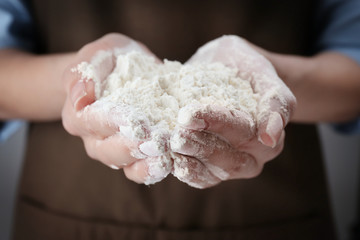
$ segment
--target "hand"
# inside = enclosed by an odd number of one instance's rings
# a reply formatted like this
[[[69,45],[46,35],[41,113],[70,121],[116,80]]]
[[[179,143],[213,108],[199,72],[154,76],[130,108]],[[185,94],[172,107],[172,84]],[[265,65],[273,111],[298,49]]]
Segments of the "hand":
[[[235,36],[225,36],[208,43],[199,49],[191,58],[188,63],[200,62],[205,63],[220,62],[229,67],[237,68],[239,76],[250,81],[253,91],[259,95],[258,108],[255,120],[249,113],[242,111],[233,111],[216,106],[187,106],[179,112],[179,123],[181,127],[176,131],[171,140],[171,149],[178,154],[174,159],[174,167],[173,174],[181,180],[195,187],[202,188],[214,185],[221,181],[230,179],[255,177],[260,173],[265,163],[278,155],[282,150],[285,133],[284,128],[290,119],[296,103],[295,97],[278,76],[270,62],[256,51],[244,40]]]
[[[163,156],[158,156],[155,154],[146,155],[138,149],[143,145],[146,151],[146,144],[150,135],[150,129],[145,118],[138,121],[138,130],[143,132],[143,139],[136,138],[133,133],[129,132],[128,123],[124,117],[131,113],[131,109],[121,105],[117,105],[110,102],[96,101],[98,96],[95,92],[95,84],[99,84],[111,73],[114,68],[116,63],[115,58],[118,54],[122,54],[134,50],[141,51],[156,58],[145,46],[125,36],[118,34],[109,34],[94,42],[88,44],[81,49],[76,56],[72,64],[66,70],[63,78],[67,94],[66,101],[62,113],[63,125],[68,132],[82,138],[88,155],[115,169],[123,168],[125,173],[128,178],[136,182],[150,184],[161,180],[167,176],[171,169],[171,164],[169,164]],[[83,62],[87,63],[89,74],[82,75],[76,69]],[[102,58],[95,59],[94,56],[102,52]]]

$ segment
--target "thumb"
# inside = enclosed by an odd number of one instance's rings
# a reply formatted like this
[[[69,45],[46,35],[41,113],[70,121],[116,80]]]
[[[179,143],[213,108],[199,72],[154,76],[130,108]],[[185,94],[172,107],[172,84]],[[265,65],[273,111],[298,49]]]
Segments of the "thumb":
[[[289,121],[294,110],[296,106],[296,99],[289,89],[284,87],[280,87],[277,91],[272,92],[270,90],[262,96],[258,105],[258,114],[257,118],[258,126],[258,138],[260,142],[267,146],[273,147],[277,146],[281,138],[282,132],[286,125]]]
[[[91,80],[79,80],[73,87],[70,91],[70,99],[72,104],[76,111],[78,111],[82,109],[86,106],[91,104],[95,101],[95,97],[94,82]]]

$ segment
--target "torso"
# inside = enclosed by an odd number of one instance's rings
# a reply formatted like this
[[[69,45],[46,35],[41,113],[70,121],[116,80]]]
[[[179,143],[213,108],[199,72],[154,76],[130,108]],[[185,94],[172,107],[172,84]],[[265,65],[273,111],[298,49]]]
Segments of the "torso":
[[[22,181],[16,226],[18,239],[31,235],[35,240],[54,235],[51,239],[94,239],[205,239],[333,239],[333,234],[319,144],[314,126],[288,125],[285,149],[280,156],[266,165],[262,174],[254,179],[229,181],[205,190],[194,189],[172,177],[150,187],[136,184],[126,179],[121,171],[114,171],[87,157],[81,140],[66,133],[60,123],[33,124],[30,134],[26,163]],[[141,41],[160,57],[184,61],[192,55],[198,47],[208,41],[225,34],[237,34],[269,50],[287,53],[307,54],[311,40],[310,34],[312,1],[262,1],[258,0],[236,1],[164,1],[132,1],[128,0],[92,2],[80,1],[46,1],[34,0],[33,4],[44,52],[76,51],[85,44],[109,32],[120,32]]]

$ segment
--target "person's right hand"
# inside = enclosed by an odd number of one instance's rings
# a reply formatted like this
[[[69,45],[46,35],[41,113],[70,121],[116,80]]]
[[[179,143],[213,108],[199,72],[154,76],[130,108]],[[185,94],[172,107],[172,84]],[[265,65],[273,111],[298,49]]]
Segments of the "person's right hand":
[[[139,51],[157,58],[143,45],[121,34],[109,34],[83,47],[77,54],[73,62],[66,70],[63,77],[67,95],[66,101],[62,113],[63,125],[68,132],[73,135],[80,136],[83,141],[88,155],[115,169],[123,168],[127,177],[135,182],[149,184],[157,182],[166,177],[171,172],[171,165],[164,156],[160,156],[145,151],[148,155],[138,149],[143,145],[145,150],[146,144],[150,139],[150,129],[147,123],[147,119],[139,119],[138,126],[138,131],[141,131],[144,138],[140,139],[133,133],[129,130],[128,123],[125,118],[132,111],[128,108],[108,102],[105,105],[96,99],[95,88],[96,83],[105,80],[115,67],[117,55],[126,53],[130,51]],[[83,62],[91,63],[91,67],[86,69],[92,73],[85,77],[75,70]],[[103,53],[101,58],[93,58],[99,51]],[[94,75],[96,79],[89,77]]]

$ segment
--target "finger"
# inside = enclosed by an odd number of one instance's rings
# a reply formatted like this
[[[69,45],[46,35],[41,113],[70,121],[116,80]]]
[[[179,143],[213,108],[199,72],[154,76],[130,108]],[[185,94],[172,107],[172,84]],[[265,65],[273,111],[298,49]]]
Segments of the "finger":
[[[271,147],[275,147],[277,144],[279,140],[284,127],[284,123],[283,119],[280,115],[280,114],[276,112],[272,112],[272,113],[268,115],[265,119],[260,121],[258,128],[258,137],[260,142],[267,146]]]
[[[91,80],[83,80],[79,72],[73,72],[69,69],[65,71],[64,78],[73,85],[72,85],[71,89],[67,89],[68,94],[62,113],[63,125],[67,131],[74,135],[79,135],[84,133],[87,135],[87,131],[89,132],[100,133],[100,137],[104,137],[109,136],[116,131],[118,127],[111,124],[106,124],[105,118],[103,121],[97,123],[102,126],[97,126],[97,128],[93,130],[90,128],[91,122],[95,123],[92,119],[96,119],[96,116],[103,117],[98,114],[88,114],[78,113],[82,110],[87,106],[88,106],[96,101],[95,92],[95,83]],[[103,112],[103,109],[98,107],[99,110]],[[95,113],[97,111],[91,111]]]
[[[144,161],[145,160],[140,160],[136,162],[135,163],[128,166],[123,169],[126,177],[131,180],[137,183],[142,184],[144,183],[148,175],[147,172],[147,167]]]
[[[278,143],[280,139],[282,132],[286,125],[289,121],[294,110],[296,104],[296,100],[293,94],[286,87],[284,88],[278,88],[275,90],[270,88],[269,91],[262,96],[258,104],[258,115],[257,119],[258,123],[258,137],[260,141],[266,146],[275,147]]]
[[[205,130],[216,134],[224,139],[234,146],[238,146],[252,138],[255,136],[255,129],[256,127],[252,116],[247,112],[239,110],[231,110],[227,108],[219,106],[213,106],[189,105],[179,110],[178,121],[184,128],[196,130]]]
[[[74,135],[83,135],[87,136],[91,133],[94,135],[99,135],[100,139],[111,135],[118,130],[119,126],[117,123],[102,118],[101,121],[96,121],[97,118],[101,118],[109,114],[100,114],[90,110],[91,113],[79,113],[79,111],[84,109],[87,106],[95,102],[96,98],[95,93],[95,82],[89,77],[95,77],[95,73],[90,73],[94,76],[83,77],[78,68],[74,72],[73,64],[68,67],[63,76],[65,83],[66,90],[68,94],[62,113],[63,125],[68,132]],[[97,66],[96,73],[101,72],[101,74],[97,74],[97,77],[101,78],[101,82],[105,76],[111,72],[114,64],[112,56],[108,56],[97,62]],[[96,107],[102,112],[104,112],[102,108]],[[99,71],[101,67],[103,70]],[[91,126],[95,124],[98,126]],[[95,107],[90,109],[97,108]]]
[[[263,164],[273,159],[278,156],[281,152],[284,146],[285,131],[283,129],[278,144],[274,147],[270,147],[263,144],[256,139],[254,139],[248,143],[243,146],[243,149],[247,151],[250,154],[257,160],[259,164]]]
[[[130,165],[124,168],[124,172],[127,178],[138,183],[143,183],[147,185],[156,183],[162,180],[167,177],[167,175],[171,172],[172,164],[171,159],[165,156],[159,157],[149,157],[142,160],[137,161]]]
[[[107,136],[106,133],[111,135],[115,132],[121,132],[128,140],[135,141],[144,141],[150,137],[150,122],[144,113],[138,112],[132,107],[124,104],[114,103],[105,99],[102,99],[97,101],[77,114],[77,116],[79,121],[73,124],[79,123],[79,128],[83,127],[84,130],[94,136],[99,136],[103,135]],[[133,116],[135,117],[128,117]]]
[[[143,114],[133,112],[135,111],[132,107],[122,104],[116,104],[112,102],[100,99],[89,106],[78,112],[67,102],[64,107],[62,117],[64,126],[67,131],[73,135],[88,136],[92,136],[98,139],[102,139],[112,135],[117,132],[120,132],[131,141],[146,141],[150,136],[150,124],[148,118]],[[137,117],[135,118],[127,118],[132,115]]]
[[[136,149],[136,144],[130,145],[126,141],[119,133],[103,140],[96,139],[89,137],[83,138],[86,151],[88,155],[92,158],[100,161],[106,165],[110,166],[113,168],[121,168],[131,164],[139,160],[132,156],[130,149]]]
[[[198,160],[194,158],[189,157],[176,154],[174,157],[174,165],[172,174],[176,177],[181,181],[184,182],[193,187],[201,189],[213,186],[221,182],[221,180],[212,174],[206,166]]]
[[[161,156],[165,154],[169,151],[169,147],[168,145],[170,136],[168,132],[166,131],[160,132],[158,129],[154,135],[154,131],[149,139],[149,141],[142,142],[139,146],[139,150],[146,155],[150,157],[157,157]]]
[[[171,139],[171,148],[174,152],[193,157],[204,163],[215,176],[222,180],[225,180],[233,178],[247,178],[257,176],[261,170],[261,166],[259,166],[252,155],[238,150],[214,135],[209,133],[185,130],[178,130]]]
[[[95,100],[95,89],[94,82],[92,81],[78,81],[74,86],[71,91],[69,96],[72,104],[76,112],[82,109],[86,106],[92,104]]]
[[[119,128],[121,121],[115,122],[109,121],[112,120],[106,116],[113,116],[117,112],[113,110],[113,114],[108,112],[109,113],[104,113],[102,109],[98,106],[100,104],[95,104],[83,111],[79,112],[76,111],[71,104],[69,100],[67,100],[64,106],[62,113],[62,119],[64,127],[70,134],[78,136],[92,136],[98,139],[102,139],[112,135],[119,130]],[[97,111],[98,108],[101,111]]]
[[[74,90],[74,86],[79,82],[82,82],[86,86],[88,82],[92,83],[93,85],[101,83],[113,70],[115,66],[116,61],[113,49],[107,50],[103,50],[99,49],[96,51],[87,51],[86,54],[78,54],[73,63],[71,64],[65,69],[63,77],[66,92],[71,95],[71,91]],[[95,97],[95,93],[89,91],[88,94],[93,94]],[[97,88],[101,88],[101,85],[96,85]],[[88,89],[91,90],[95,89]]]

